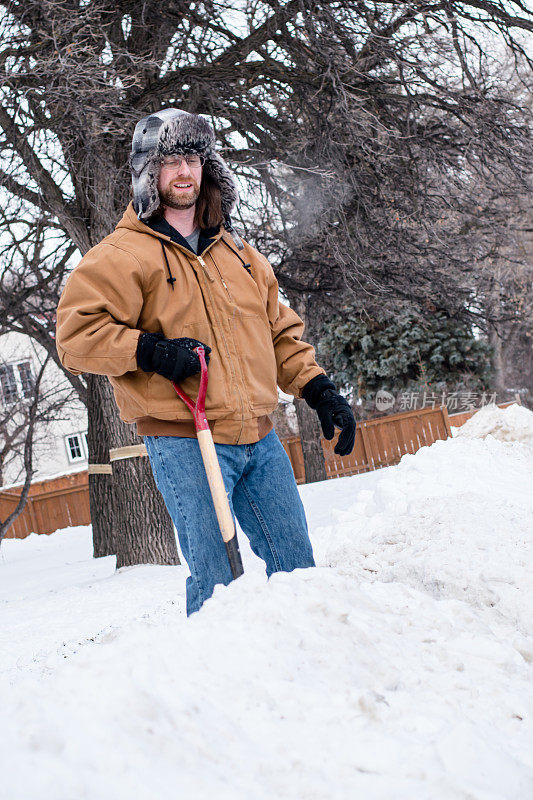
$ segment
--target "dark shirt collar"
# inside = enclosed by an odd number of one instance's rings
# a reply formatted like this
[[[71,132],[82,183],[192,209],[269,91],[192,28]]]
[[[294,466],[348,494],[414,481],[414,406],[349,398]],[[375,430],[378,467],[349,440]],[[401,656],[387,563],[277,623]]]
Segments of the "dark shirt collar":
[[[163,216],[155,216],[146,221],[146,224],[157,233],[167,236],[173,241],[185,248],[196,255],[194,251],[187,240],[172,226],[168,222]],[[201,255],[206,248],[210,246],[214,240],[220,229],[219,225],[205,229],[200,229],[198,244],[198,254]]]

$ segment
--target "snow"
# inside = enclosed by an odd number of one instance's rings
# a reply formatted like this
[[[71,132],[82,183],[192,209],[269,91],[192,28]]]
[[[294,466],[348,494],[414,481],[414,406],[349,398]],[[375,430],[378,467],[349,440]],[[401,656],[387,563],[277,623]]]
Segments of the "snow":
[[[40,483],[61,478],[80,473],[87,473],[87,463],[83,465],[75,464],[71,468],[57,472],[42,475],[40,474],[36,474],[33,482]],[[24,484],[24,480],[0,486],[0,491],[6,491],[22,487]]]
[[[397,467],[301,487],[318,568],[277,574],[268,581],[240,533],[246,574],[228,587],[219,587],[200,612],[187,620],[184,608],[185,567],[142,566],[114,571],[114,558],[92,560],[89,527],[4,542],[0,551],[0,720],[3,734],[1,800],[171,800],[264,800],[278,797],[290,800],[525,800],[533,796],[533,592],[531,546],[533,538],[532,446],[522,441],[503,441],[482,432],[483,439],[458,436],[405,456]]]
[[[518,441],[533,444],[533,412],[519,404],[513,404],[503,409],[495,405],[488,405],[479,410],[465,423],[457,429],[456,436],[470,438],[484,438],[489,434],[501,441]]]

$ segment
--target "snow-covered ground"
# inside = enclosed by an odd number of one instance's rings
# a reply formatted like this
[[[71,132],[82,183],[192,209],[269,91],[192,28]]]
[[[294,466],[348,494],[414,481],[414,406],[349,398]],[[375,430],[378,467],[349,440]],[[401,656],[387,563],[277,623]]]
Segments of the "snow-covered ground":
[[[261,565],[240,537],[247,574],[227,588],[220,587],[199,613],[187,620],[184,609],[185,568],[145,566],[114,571],[114,558],[91,560],[90,529],[82,528],[4,542],[0,551],[0,728],[2,732],[0,799],[11,800],[268,800],[276,797],[298,800],[526,800],[533,797],[533,561],[533,447],[527,443],[533,413],[525,431],[505,439],[456,437],[404,457],[398,466],[368,474],[300,487],[319,567],[264,579]]]

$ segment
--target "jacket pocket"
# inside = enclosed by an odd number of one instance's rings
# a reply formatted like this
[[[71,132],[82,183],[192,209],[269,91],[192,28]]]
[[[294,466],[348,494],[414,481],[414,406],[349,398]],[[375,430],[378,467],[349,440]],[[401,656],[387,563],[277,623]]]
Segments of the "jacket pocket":
[[[277,405],[278,400],[277,385],[277,367],[270,326],[267,320],[259,315],[246,314],[235,318],[235,340],[243,374],[244,383],[249,397],[251,408],[255,410],[271,409]]]
[[[175,334],[173,338],[189,337],[194,338],[211,347],[211,351],[208,369],[208,385],[206,399],[206,415],[214,417],[221,416],[229,410],[230,406],[228,395],[228,383],[225,365],[213,336],[211,328],[208,322],[191,322],[183,326],[179,333]],[[155,416],[160,412],[167,412],[175,410],[175,419],[191,419],[191,413],[181,399],[177,395],[171,382],[154,372],[148,382],[148,413]],[[191,398],[195,403],[199,387],[200,372],[180,382],[180,386]]]

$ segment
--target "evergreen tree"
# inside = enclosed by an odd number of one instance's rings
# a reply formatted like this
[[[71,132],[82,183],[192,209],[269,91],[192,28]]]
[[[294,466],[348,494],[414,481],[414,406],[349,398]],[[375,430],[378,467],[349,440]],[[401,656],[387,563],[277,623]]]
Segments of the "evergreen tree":
[[[348,389],[353,387],[355,396],[361,400],[364,408],[370,410],[369,403],[380,388],[396,395],[399,391],[417,391],[448,392],[461,390],[482,391],[490,378],[490,347],[486,341],[475,336],[469,323],[452,317],[440,310],[424,317],[414,309],[405,309],[393,316],[361,319],[355,307],[347,306],[343,313],[326,324],[319,346],[320,357],[333,379]]]

